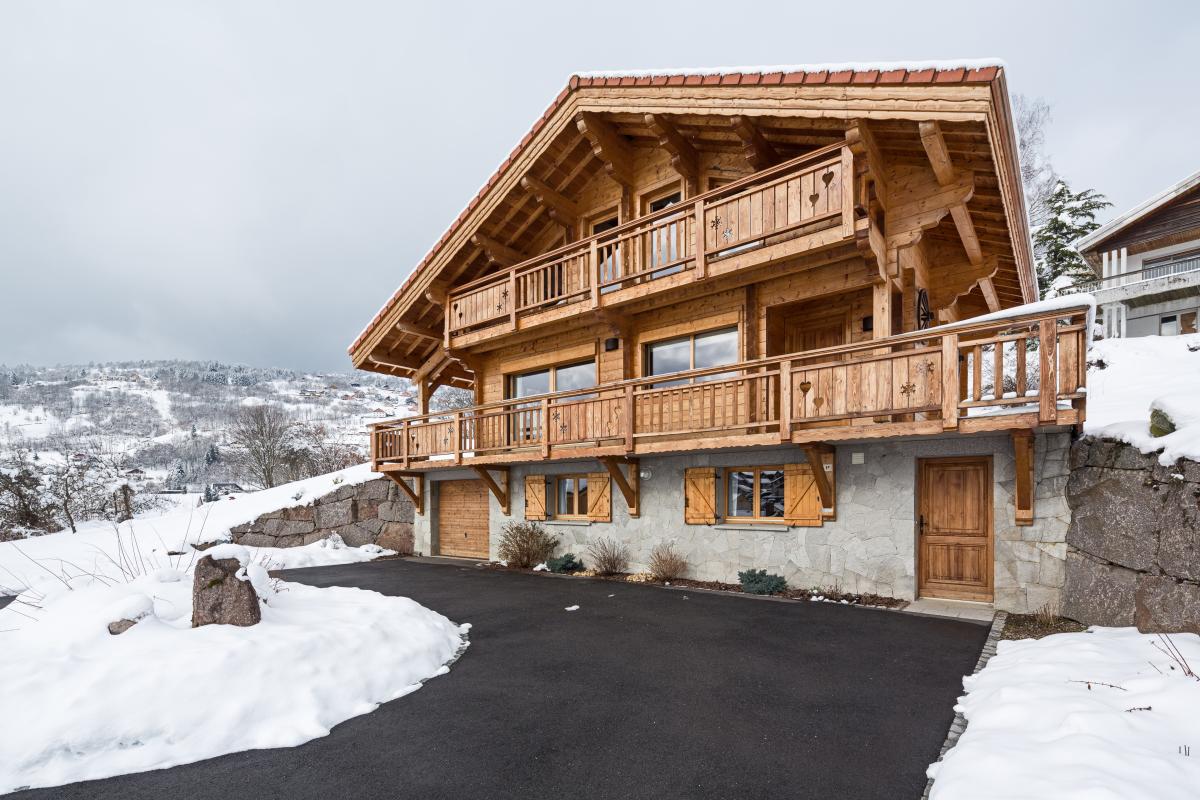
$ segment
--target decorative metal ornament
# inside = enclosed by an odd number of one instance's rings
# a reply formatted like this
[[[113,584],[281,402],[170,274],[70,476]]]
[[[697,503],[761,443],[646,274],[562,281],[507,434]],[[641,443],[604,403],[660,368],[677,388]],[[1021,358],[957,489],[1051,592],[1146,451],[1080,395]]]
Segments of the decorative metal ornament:
[[[919,331],[929,328],[934,318],[934,316],[930,308],[928,294],[925,288],[920,288],[917,293],[917,323]]]
[[[904,383],[901,388],[901,393],[906,396],[909,396],[915,393],[916,389],[916,385],[913,383]]]
[[[714,230],[714,232],[719,231],[722,221],[719,215],[715,216],[710,225]]]

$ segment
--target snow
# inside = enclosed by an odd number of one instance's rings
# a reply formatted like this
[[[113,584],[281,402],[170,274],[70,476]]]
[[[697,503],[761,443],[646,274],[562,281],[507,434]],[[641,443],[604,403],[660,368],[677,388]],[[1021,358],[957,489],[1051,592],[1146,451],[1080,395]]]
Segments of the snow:
[[[574,605],[563,608],[566,611],[571,612],[579,610],[580,606],[578,605]]]
[[[669,75],[694,75],[698,76],[738,74],[801,73],[859,71],[889,71],[903,69],[918,71],[930,69],[941,70],[962,69],[980,69],[988,67],[1006,67],[1005,62],[998,58],[977,58],[973,59],[944,59],[889,62],[838,62],[784,65],[770,65],[719,67],[661,68],[578,72],[575,76],[585,78],[651,77]]]
[[[43,787],[171,766],[250,749],[294,746],[326,734],[336,724],[419,689],[422,681],[444,673],[465,642],[466,629],[410,600],[352,588],[322,588],[250,578],[265,590],[261,624],[250,627],[219,625],[190,628],[191,582],[181,571],[165,568],[113,586],[84,576],[44,598],[38,623],[0,634],[0,702],[8,735],[0,738],[0,794],[28,786]],[[106,624],[124,618],[140,620],[129,631],[110,636]]]
[[[934,780],[930,800],[1042,800],[1194,800],[1200,793],[1200,680],[1188,676],[1164,651],[1173,645],[1194,668],[1200,668],[1200,638],[1193,634],[1172,635],[1169,641],[1128,628],[1092,628],[1088,632],[1056,634],[1039,640],[1000,641],[997,654],[979,674],[964,679],[965,694],[957,707],[968,721],[967,729],[942,761],[928,768]]]
[[[978,324],[1003,321],[1032,315],[1049,314],[1055,312],[1073,310],[1083,308],[1087,310],[1087,329],[1091,329],[1095,311],[1095,299],[1089,294],[1081,293],[1073,295],[1055,297],[986,314],[955,322],[929,328],[923,332],[931,334],[940,334],[966,327],[973,327]]]
[[[1200,334],[1162,337],[1158,336],[1112,339],[1093,343],[1088,358],[1095,365],[1088,372],[1088,404],[1084,432],[1091,435],[1127,442],[1146,454],[1161,450],[1160,463],[1170,465],[1180,458],[1200,460],[1200,380]],[[1149,435],[1149,420],[1151,407],[1165,411],[1177,426],[1176,432],[1157,438]]]

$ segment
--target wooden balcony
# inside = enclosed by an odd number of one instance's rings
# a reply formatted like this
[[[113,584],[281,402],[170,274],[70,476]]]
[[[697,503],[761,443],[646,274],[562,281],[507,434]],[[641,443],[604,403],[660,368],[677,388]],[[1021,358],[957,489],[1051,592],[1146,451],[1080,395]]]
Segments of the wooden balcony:
[[[557,458],[592,458],[748,446],[991,431],[1007,431],[1083,423],[1085,407],[1087,307],[989,321],[960,323],[866,342],[769,358],[735,365],[625,381],[588,389],[542,395],[376,424],[371,427],[372,460],[376,471],[404,471],[452,466],[515,463]]]
[[[453,289],[448,295],[445,337],[450,346],[465,346],[485,337],[547,323],[581,311],[618,305],[692,281],[766,263],[784,257],[837,244],[854,236],[853,196],[850,187],[853,165],[849,147],[838,144],[797,158],[580,241]]]

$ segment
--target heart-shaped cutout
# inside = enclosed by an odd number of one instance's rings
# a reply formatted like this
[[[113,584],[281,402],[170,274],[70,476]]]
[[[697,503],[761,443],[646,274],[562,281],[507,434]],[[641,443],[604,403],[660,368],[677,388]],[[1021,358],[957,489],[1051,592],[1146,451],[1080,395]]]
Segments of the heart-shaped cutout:
[[[834,174],[832,170],[830,170],[823,174],[821,178],[825,186],[828,187],[834,178]]]

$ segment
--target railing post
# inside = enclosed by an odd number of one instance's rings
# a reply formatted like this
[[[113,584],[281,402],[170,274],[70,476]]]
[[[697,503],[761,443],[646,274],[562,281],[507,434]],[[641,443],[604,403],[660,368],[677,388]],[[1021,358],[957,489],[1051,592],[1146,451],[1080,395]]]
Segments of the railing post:
[[[959,419],[958,406],[960,399],[959,352],[958,334],[950,333],[942,336],[942,406],[941,410],[943,429],[948,430],[957,428]]]
[[[1053,423],[1057,419],[1057,325],[1054,319],[1039,321],[1039,345],[1040,365],[1039,388],[1039,423]]]
[[[705,213],[705,206],[703,201],[697,200],[695,210],[694,250],[695,266],[695,279],[700,280],[706,277],[706,245],[705,232],[706,228]]]
[[[548,459],[550,452],[550,442],[548,432],[549,408],[549,402],[548,398],[543,398],[540,402],[539,410],[538,435],[541,443],[542,457]]]
[[[517,285],[515,269],[510,269],[508,276],[509,306],[509,312],[510,324],[515,332],[516,329],[518,300],[517,295]]]
[[[854,195],[854,188],[855,184],[852,152],[848,146],[842,146],[841,151],[841,179],[840,183],[842,204],[842,234],[844,238],[851,238],[855,236]]]
[[[596,308],[599,306],[600,294],[600,285],[602,281],[601,269],[599,257],[598,242],[593,238],[589,246],[588,259],[591,266],[590,270],[592,278],[591,289],[591,300],[592,308]]]
[[[779,384],[779,437],[781,442],[788,442],[791,437],[792,387],[792,361],[788,360],[780,363]]]
[[[455,464],[462,464],[461,420],[461,411],[456,411],[453,418],[453,433]]]
[[[627,452],[633,452],[634,448],[634,433],[635,429],[634,420],[635,409],[634,394],[634,388],[632,384],[625,387],[624,404],[625,448]]]

